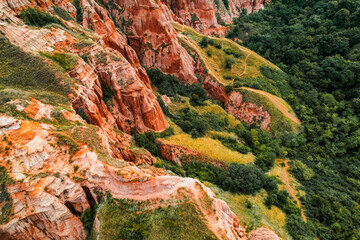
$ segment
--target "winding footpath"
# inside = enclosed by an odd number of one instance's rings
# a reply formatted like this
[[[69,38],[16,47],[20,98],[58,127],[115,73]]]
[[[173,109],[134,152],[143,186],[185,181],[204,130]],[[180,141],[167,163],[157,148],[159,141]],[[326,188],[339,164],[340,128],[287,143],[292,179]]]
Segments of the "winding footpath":
[[[305,222],[307,222],[307,219],[305,215],[302,206],[301,208],[301,203],[297,196],[296,197],[296,192],[294,188],[292,187],[290,183],[288,171],[289,167],[289,163],[288,165],[289,160],[287,160],[283,163],[285,163],[285,167],[283,168],[284,174],[284,179],[287,191],[288,191],[290,195],[294,198],[301,210],[301,215]]]

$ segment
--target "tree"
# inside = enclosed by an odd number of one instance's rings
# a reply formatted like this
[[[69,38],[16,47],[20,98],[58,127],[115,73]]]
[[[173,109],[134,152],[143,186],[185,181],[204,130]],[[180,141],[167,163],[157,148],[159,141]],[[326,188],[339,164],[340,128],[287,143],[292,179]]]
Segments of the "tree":
[[[202,38],[199,44],[200,47],[205,48],[208,46],[209,42],[209,38],[207,37],[202,37]]]
[[[265,180],[265,176],[263,172],[253,164],[246,165],[233,163],[228,167],[229,175],[228,183],[227,183],[229,190],[235,192],[239,192],[247,194],[251,194],[261,189],[264,185]]]
[[[290,170],[295,176],[297,178],[301,180],[307,181],[311,179],[315,174],[314,171],[305,164],[300,161],[296,160],[295,160],[291,162]]]
[[[225,68],[232,70],[230,69],[232,69],[232,65],[235,64],[235,61],[233,57],[231,56],[226,56],[225,59]]]

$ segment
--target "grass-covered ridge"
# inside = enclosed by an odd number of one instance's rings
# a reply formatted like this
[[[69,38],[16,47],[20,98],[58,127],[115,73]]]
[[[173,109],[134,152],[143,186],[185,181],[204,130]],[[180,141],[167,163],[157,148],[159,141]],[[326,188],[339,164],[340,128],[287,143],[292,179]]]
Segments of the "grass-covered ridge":
[[[249,102],[254,103],[259,106],[264,106],[264,108],[271,116],[271,121],[269,125],[270,130],[275,133],[280,132],[299,132],[301,123],[290,106],[282,99],[266,92],[243,87],[239,91],[242,93],[244,102]]]
[[[107,240],[118,239],[186,239],[203,240],[216,239],[215,235],[210,231],[204,222],[200,213],[194,205],[188,202],[180,203],[177,205],[170,205],[163,207],[153,207],[153,204],[146,202],[141,202],[129,200],[121,200],[108,197],[104,203],[99,206],[98,210],[98,214],[100,222],[100,227],[98,235],[99,239]]]
[[[278,235],[286,240],[290,240],[291,238],[287,232],[285,228],[286,218],[286,214],[282,212],[279,208],[275,207],[269,209],[264,205],[263,200],[267,194],[264,190],[252,196],[236,194],[228,191],[224,191],[220,188],[210,183],[206,182],[205,184],[213,190],[216,194],[218,198],[224,200],[229,206],[232,210],[239,218],[240,224],[247,226],[247,230],[250,231],[259,227],[266,226],[275,231]]]
[[[195,112],[201,116],[206,116],[200,121],[199,125],[206,125],[206,121],[217,121],[213,124],[218,128],[211,131],[212,127],[206,131],[203,136],[192,138],[192,132],[189,134],[185,132],[171,120],[169,120],[170,125],[174,128],[174,135],[164,138],[160,138],[159,140],[162,144],[177,145],[181,146],[187,149],[195,151],[199,153],[210,160],[215,160],[227,164],[235,162],[244,164],[254,162],[254,156],[250,153],[245,153],[238,152],[233,149],[227,147],[219,140],[214,136],[221,135],[232,135],[235,139],[237,138],[234,134],[228,133],[231,131],[226,129],[234,127],[240,122],[230,115],[226,113],[224,109],[208,100],[203,103],[207,104],[203,106],[191,106],[189,99],[183,97],[179,103],[173,99],[172,103],[168,107],[172,115],[176,115],[184,109],[190,108],[188,110]],[[225,120],[222,123],[221,119]]]
[[[289,105],[284,100],[280,99],[288,96],[292,93],[287,81],[288,77],[285,73],[281,72],[279,68],[250,50],[228,39],[207,37],[186,26],[181,25],[177,23],[171,23],[177,31],[181,32],[180,39],[184,47],[191,53],[195,52],[206,69],[208,74],[214,79],[225,85],[229,92],[235,89],[243,89],[247,96],[246,101],[255,103],[259,106],[263,106],[268,111],[272,118],[270,126],[271,132],[298,131],[300,122]],[[249,94],[249,87],[258,91],[253,91]]]
[[[261,57],[254,52],[244,47],[243,47],[228,39],[222,38],[216,38],[208,37],[211,43],[200,46],[202,41],[205,36],[191,28],[177,23],[172,23],[173,27],[178,31],[182,33],[181,39],[185,41],[186,45],[200,54],[201,57],[205,62],[206,67],[208,71],[224,84],[227,85],[232,83],[232,78],[236,77],[241,78],[250,77],[254,78],[262,76],[260,69],[261,66],[268,66],[278,70],[277,67],[265,59]],[[230,56],[235,62],[230,69],[225,66],[225,59]],[[229,80],[227,76],[231,77]]]
[[[0,104],[3,104],[11,99],[28,99],[29,96],[36,97],[44,103],[50,103],[53,105],[62,104],[67,105],[69,102],[68,94],[70,93],[70,84],[71,80],[67,77],[63,69],[56,64],[50,64],[44,59],[29,53],[25,52],[18,47],[13,45],[4,37],[0,34]]]

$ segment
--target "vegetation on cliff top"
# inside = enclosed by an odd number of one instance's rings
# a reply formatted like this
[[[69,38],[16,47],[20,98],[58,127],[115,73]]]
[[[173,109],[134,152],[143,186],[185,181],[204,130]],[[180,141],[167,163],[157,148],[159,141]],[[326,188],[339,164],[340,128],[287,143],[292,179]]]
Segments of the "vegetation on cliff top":
[[[69,101],[68,94],[70,91],[70,79],[65,75],[64,70],[60,68],[57,64],[48,64],[45,60],[30,53],[25,52],[18,47],[13,45],[4,37],[0,33],[0,106],[13,99],[27,99],[31,96],[35,96],[44,103],[49,103],[53,105],[63,104],[67,105]]]
[[[230,30],[228,36],[242,39],[245,45],[279,65],[289,76],[287,80],[294,91],[289,94],[283,96],[291,105],[301,120],[304,127],[304,132],[298,135],[288,135],[283,143],[290,158],[295,159],[292,168],[296,176],[303,186],[306,195],[300,199],[305,206],[305,210],[308,220],[306,225],[298,216],[288,215],[287,220],[287,229],[294,239],[359,239],[360,215],[358,208],[360,203],[359,186],[360,147],[359,134],[360,123],[359,118],[360,113],[359,86],[360,72],[360,2],[355,0],[322,1],[293,1],[277,0],[267,6],[264,11],[242,16],[234,21],[234,25]]]
[[[107,197],[104,203],[99,206],[98,211],[100,226],[98,237],[105,240],[110,239],[171,239],[193,239],[200,240],[217,239],[214,235],[208,228],[204,222],[199,211],[189,202],[180,203],[177,205],[170,205],[166,207],[158,207],[152,208],[150,203],[144,202],[140,202],[128,200],[123,200]]]
[[[288,75],[280,71],[277,67],[250,50],[243,47],[228,39],[206,37],[190,28],[173,22],[173,27],[187,36],[181,38],[184,47],[189,51],[190,55],[196,55],[195,60],[201,62],[208,74],[218,81],[225,85],[228,93],[232,91],[241,89],[243,93],[247,92],[245,87],[257,89],[276,95],[277,96],[273,96],[267,93],[267,97],[255,91],[247,94],[249,102],[255,102],[260,106],[264,106],[271,116],[273,120],[269,126],[272,132],[293,131],[299,131],[299,125],[296,117],[290,106],[282,100],[281,105],[286,105],[287,110],[293,114],[295,119],[287,117],[288,112],[284,112],[279,110],[277,98],[276,97],[291,96],[291,88],[288,82]],[[275,103],[270,99],[275,99]]]
[[[49,24],[53,23],[58,24],[62,26],[65,26],[62,21],[58,18],[48,13],[37,8],[27,8],[21,11],[20,17],[25,23],[26,24],[30,26],[35,26],[42,27]]]
[[[220,38],[214,38],[206,37],[189,27],[176,23],[172,23],[173,27],[187,37],[182,39],[188,43],[188,47],[197,51],[206,62],[206,66],[216,78],[225,84],[230,84],[232,83],[231,79],[227,79],[226,75],[232,78],[239,77],[243,78],[246,77],[256,78],[262,76],[260,69],[261,66],[268,66],[277,69],[277,67],[250,50],[243,47],[228,39]],[[235,63],[230,67],[226,67],[225,59],[231,57]]]

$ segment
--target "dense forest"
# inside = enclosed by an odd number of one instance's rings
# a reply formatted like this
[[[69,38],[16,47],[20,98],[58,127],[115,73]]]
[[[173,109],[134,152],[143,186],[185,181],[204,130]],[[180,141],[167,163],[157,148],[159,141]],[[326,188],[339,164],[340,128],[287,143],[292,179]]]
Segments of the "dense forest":
[[[270,60],[288,74],[287,80],[292,88],[291,94],[284,94],[283,98],[289,102],[301,120],[304,130],[300,135],[286,134],[275,137],[280,139],[291,163],[294,174],[303,185],[306,196],[300,199],[305,207],[305,213],[308,218],[307,224],[302,223],[296,215],[288,215],[287,229],[294,239],[360,239],[360,124],[359,120],[360,110],[360,1],[356,0],[333,1],[329,0],[314,1],[308,0],[274,0],[263,11],[247,15],[243,13],[232,25],[228,33],[228,37],[236,40]]]

